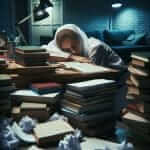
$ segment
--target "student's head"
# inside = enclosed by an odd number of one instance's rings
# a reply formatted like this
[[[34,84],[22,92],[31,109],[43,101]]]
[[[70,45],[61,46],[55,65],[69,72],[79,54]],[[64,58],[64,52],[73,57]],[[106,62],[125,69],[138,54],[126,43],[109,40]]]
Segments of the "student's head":
[[[59,31],[56,36],[56,42],[59,48],[64,51],[71,53],[75,55],[80,55],[81,47],[81,43],[80,36],[75,32],[71,30],[67,29],[62,29],[64,30]]]

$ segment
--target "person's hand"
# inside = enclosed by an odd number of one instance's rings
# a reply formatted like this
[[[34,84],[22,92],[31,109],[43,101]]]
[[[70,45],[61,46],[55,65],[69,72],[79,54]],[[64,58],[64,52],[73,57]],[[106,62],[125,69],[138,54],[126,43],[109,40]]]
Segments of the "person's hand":
[[[71,60],[69,61],[75,61],[83,63],[91,63],[93,62],[89,59],[85,57],[73,55],[71,55],[69,59]]]

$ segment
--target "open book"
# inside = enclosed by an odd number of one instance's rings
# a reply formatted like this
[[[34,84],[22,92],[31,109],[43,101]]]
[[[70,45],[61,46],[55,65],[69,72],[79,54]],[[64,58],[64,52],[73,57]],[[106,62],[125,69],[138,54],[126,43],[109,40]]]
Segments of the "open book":
[[[87,63],[73,62],[62,62],[64,63],[60,63],[62,64],[67,68],[74,69],[83,73],[95,73],[108,71],[110,69],[100,66],[99,66],[92,64]]]

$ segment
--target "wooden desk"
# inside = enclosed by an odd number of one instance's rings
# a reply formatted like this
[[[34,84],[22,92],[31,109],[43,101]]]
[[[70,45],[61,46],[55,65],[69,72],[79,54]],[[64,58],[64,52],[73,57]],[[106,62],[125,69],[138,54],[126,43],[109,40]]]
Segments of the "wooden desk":
[[[118,71],[111,69],[108,70],[100,73],[82,73],[74,70],[66,69],[59,64],[51,64],[47,66],[43,66],[25,67],[20,65],[15,63],[16,62],[11,62],[13,63],[9,63],[7,68],[4,71],[3,69],[3,73],[14,74],[17,76],[13,76],[15,82],[21,82],[27,85],[27,83],[43,81],[53,81],[63,83],[67,83],[80,81],[84,81],[89,79],[102,78],[114,79],[119,73]]]

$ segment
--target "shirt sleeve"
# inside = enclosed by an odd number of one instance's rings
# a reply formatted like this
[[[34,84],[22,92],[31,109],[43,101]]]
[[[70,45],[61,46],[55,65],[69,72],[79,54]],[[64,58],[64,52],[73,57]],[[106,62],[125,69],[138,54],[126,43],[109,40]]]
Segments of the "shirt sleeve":
[[[103,42],[100,43],[100,44],[95,47],[90,51],[89,56],[93,63],[98,64],[96,65],[101,65],[106,67],[110,67],[110,68],[122,70],[123,68],[123,70],[126,69],[125,65],[123,61],[119,55],[111,49],[108,45]]]

